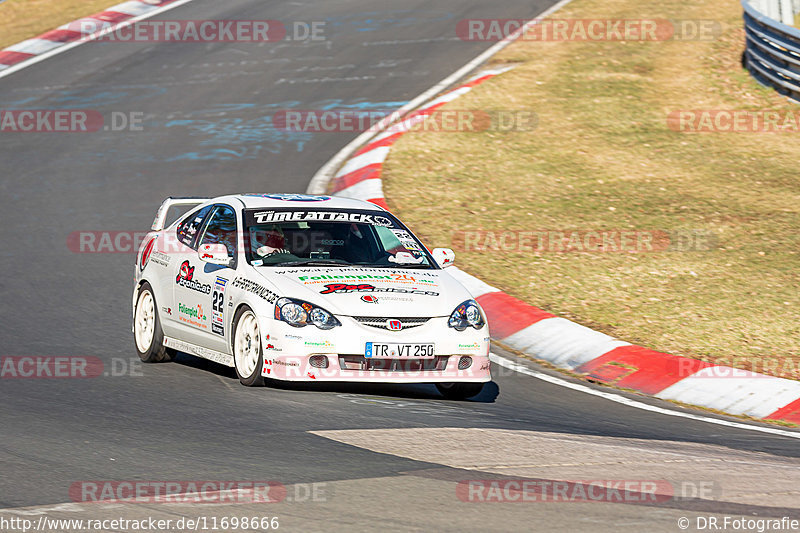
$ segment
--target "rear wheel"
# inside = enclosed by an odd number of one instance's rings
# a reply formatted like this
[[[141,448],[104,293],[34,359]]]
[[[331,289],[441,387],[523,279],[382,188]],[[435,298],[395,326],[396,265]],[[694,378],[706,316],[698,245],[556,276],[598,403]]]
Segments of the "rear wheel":
[[[146,281],[140,288],[134,315],[134,334],[136,349],[142,362],[151,363],[170,361],[175,356],[175,351],[163,346],[163,334],[158,316],[156,303],[151,286]]]
[[[257,318],[249,307],[241,307],[234,317],[234,329],[233,350],[236,373],[241,383],[246,386],[263,386],[265,381],[261,373],[263,365],[262,345],[260,339],[260,333]]]
[[[446,398],[452,400],[462,400],[473,397],[479,394],[483,387],[484,383],[436,383],[435,385],[441,394]]]

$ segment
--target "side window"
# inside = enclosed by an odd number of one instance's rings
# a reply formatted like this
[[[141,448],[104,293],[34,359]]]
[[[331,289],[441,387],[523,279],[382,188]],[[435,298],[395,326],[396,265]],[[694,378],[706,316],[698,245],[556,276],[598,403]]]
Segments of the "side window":
[[[194,244],[198,235],[198,232],[202,226],[203,222],[211,209],[212,206],[208,206],[200,210],[192,213],[185,218],[177,227],[177,237],[180,242],[189,247],[195,248]]]
[[[396,251],[405,250],[397,235],[396,235],[388,228],[380,226],[374,226],[383,247],[387,251]]]
[[[203,232],[199,245],[208,244],[224,244],[228,251],[228,256],[232,258],[235,257],[236,246],[237,242],[236,219],[235,212],[231,207],[224,205],[216,206]]]
[[[376,226],[375,228],[382,245],[386,251],[393,255],[402,252],[411,254],[418,262],[422,262],[427,265],[429,263],[424,253],[414,239],[407,231],[401,230],[392,230],[386,227]]]

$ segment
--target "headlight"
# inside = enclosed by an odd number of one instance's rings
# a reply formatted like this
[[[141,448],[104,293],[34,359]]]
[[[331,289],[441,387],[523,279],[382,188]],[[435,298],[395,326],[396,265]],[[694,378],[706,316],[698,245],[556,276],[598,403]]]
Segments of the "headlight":
[[[313,324],[319,328],[325,330],[331,329],[342,324],[332,314],[323,309],[305,301],[287,298],[281,298],[276,302],[275,311],[275,319],[283,321],[295,327],[302,327]]]
[[[479,308],[477,303],[473,300],[467,300],[459,305],[453,312],[449,318],[448,325],[459,331],[465,331],[469,326],[479,329],[486,323]]]

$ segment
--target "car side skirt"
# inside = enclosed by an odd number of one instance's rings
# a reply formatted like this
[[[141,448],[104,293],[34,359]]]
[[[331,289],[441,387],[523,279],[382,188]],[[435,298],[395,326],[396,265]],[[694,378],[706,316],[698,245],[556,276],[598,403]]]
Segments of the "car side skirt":
[[[226,354],[204,347],[170,337],[164,335],[163,342],[164,347],[170,348],[206,359],[230,367],[234,367],[234,359],[232,355]]]

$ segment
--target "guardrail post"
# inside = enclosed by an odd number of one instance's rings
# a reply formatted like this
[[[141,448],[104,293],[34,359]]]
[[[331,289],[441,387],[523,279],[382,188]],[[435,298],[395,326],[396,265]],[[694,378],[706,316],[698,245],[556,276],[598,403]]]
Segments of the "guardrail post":
[[[780,21],[784,24],[791,26],[795,25],[794,24],[794,15],[795,13],[792,0],[780,0]]]

